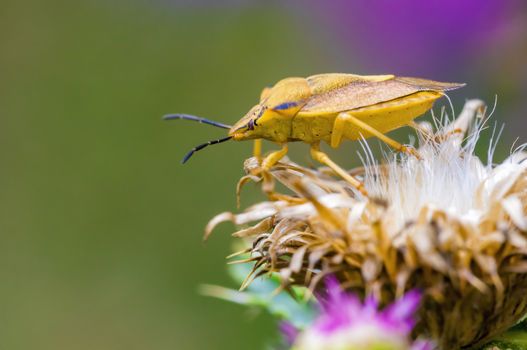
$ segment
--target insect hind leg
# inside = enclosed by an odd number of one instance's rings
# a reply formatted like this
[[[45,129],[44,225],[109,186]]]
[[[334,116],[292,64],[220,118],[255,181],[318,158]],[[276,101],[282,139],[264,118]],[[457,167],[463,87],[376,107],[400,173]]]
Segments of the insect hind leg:
[[[376,137],[396,150],[402,152],[413,155],[418,159],[423,159],[419,154],[413,147],[404,145],[394,140],[371,126],[348,113],[340,113],[336,119],[331,141],[333,146],[333,134],[342,135],[343,131],[347,122],[356,127],[360,131],[364,131],[369,134]],[[340,129],[340,131],[336,133],[337,125]],[[339,124],[337,124],[337,120],[339,120]]]
[[[364,186],[364,184],[349,174],[343,169],[331,160],[328,155],[320,150],[319,142],[311,145],[311,155],[313,159],[327,166],[333,170],[337,174],[349,183],[360,191],[363,195],[367,196],[368,194]]]

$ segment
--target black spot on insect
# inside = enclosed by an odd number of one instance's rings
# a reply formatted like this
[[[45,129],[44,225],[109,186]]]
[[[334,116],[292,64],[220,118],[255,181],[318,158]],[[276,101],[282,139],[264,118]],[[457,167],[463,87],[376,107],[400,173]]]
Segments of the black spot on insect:
[[[251,119],[251,121],[250,119],[247,125],[248,130],[254,130],[255,122],[255,121]]]
[[[252,121],[253,124],[253,129],[254,127],[254,126],[258,126],[257,121],[264,113],[267,109],[267,107],[266,106],[262,106],[258,112],[258,113]]]
[[[256,118],[260,118],[267,109],[268,108],[264,106],[263,105],[261,109],[260,107],[260,109],[257,116],[256,117]]]

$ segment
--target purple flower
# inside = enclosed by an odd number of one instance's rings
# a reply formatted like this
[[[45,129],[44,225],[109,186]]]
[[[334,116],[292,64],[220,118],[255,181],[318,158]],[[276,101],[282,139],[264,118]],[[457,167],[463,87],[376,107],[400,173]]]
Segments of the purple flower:
[[[371,296],[366,298],[363,304],[355,295],[341,291],[339,283],[335,277],[331,277],[326,280],[327,293],[325,298],[320,298],[321,310],[319,315],[313,324],[299,336],[295,342],[295,349],[303,350],[314,349],[372,349],[383,345],[383,349],[406,350],[431,350],[433,345],[429,342],[419,341],[412,343],[410,335],[416,321],[414,316],[419,306],[421,295],[417,290],[410,291],[401,298],[382,310],[379,310],[378,300]]]
[[[298,329],[292,324],[286,321],[282,321],[279,325],[279,329],[282,335],[284,340],[288,346],[289,346],[293,345],[299,333]]]

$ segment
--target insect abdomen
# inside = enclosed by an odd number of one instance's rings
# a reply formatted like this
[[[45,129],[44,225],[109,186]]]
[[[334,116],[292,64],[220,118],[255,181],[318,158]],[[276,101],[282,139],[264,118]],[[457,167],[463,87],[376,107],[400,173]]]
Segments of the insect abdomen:
[[[422,91],[414,94],[378,104],[349,111],[350,114],[368,124],[383,134],[406,125],[414,119],[430,110],[436,100],[444,95],[440,92],[432,91]],[[346,129],[343,135],[346,139],[353,140],[361,139],[361,135],[366,138],[372,136],[364,131],[360,133],[354,125],[349,125]]]
[[[404,126],[417,117],[425,113],[433,106],[434,101],[443,96],[442,92],[430,91],[422,91],[411,95],[365,107],[360,108],[348,111],[345,111],[366,123],[382,133],[386,133],[390,131]],[[323,114],[319,116],[308,114],[299,113],[292,119],[290,141],[302,141],[308,143],[314,143],[318,141],[323,141],[330,142],[335,120],[335,119],[340,112],[332,114]],[[350,122],[346,127],[343,135],[345,139],[354,140],[360,139],[361,135],[366,138],[373,136],[360,130]]]

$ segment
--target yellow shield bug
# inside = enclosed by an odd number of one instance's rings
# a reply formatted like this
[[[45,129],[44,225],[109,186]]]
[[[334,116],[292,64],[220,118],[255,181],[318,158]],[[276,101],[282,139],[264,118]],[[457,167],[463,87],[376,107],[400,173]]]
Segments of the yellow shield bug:
[[[227,137],[202,144],[195,147],[183,158],[183,164],[197,151],[210,145],[231,140],[255,140],[254,155],[259,158],[261,151],[261,140],[265,139],[280,144],[282,148],[267,155],[261,163],[261,171],[266,171],[288,153],[287,142],[300,141],[311,144],[311,157],[324,164],[363,193],[366,194],[363,184],[345,171],[320,150],[320,141],[324,141],[336,149],[344,139],[353,140],[375,136],[397,150],[417,155],[413,149],[403,145],[385,135],[389,131],[408,125],[415,127],[414,119],[431,109],[435,100],[443,96],[444,92],[462,87],[465,84],[439,82],[419,78],[399,77],[392,75],[363,76],[351,74],[332,73],[315,75],[305,78],[295,77],[283,79],[273,86],[262,91],[259,103],[252,107],[247,114],[232,126],[185,114],[167,114],[164,119],[187,119],[230,130]]]

